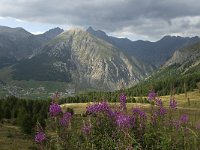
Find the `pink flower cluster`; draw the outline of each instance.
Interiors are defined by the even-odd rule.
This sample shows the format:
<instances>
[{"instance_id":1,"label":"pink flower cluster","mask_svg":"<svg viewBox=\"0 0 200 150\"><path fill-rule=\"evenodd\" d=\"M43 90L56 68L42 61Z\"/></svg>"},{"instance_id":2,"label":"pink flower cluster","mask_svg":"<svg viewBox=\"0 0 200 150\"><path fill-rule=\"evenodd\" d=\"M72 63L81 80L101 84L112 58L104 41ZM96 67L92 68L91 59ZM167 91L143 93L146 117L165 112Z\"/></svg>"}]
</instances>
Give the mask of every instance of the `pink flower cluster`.
<instances>
[{"instance_id":1,"label":"pink flower cluster","mask_svg":"<svg viewBox=\"0 0 200 150\"><path fill-rule=\"evenodd\" d=\"M71 113L67 112L65 114L64 113L62 118L60 118L60 125L66 127L68 126L72 117Z\"/></svg>"},{"instance_id":2,"label":"pink flower cluster","mask_svg":"<svg viewBox=\"0 0 200 150\"><path fill-rule=\"evenodd\" d=\"M86 107L87 114L88 113L93 114L101 112L107 112L111 109L110 108L107 102L99 102L101 103L96 103L92 105Z\"/></svg>"},{"instance_id":3,"label":"pink flower cluster","mask_svg":"<svg viewBox=\"0 0 200 150\"><path fill-rule=\"evenodd\" d=\"M116 123L119 128L130 128L131 127L131 123L132 119L129 115L125 114L119 114L114 118L116 119Z\"/></svg>"},{"instance_id":4,"label":"pink flower cluster","mask_svg":"<svg viewBox=\"0 0 200 150\"><path fill-rule=\"evenodd\" d=\"M46 139L45 134L41 131L37 132L37 134L35 136L35 142L37 143L41 143Z\"/></svg>"},{"instance_id":5,"label":"pink flower cluster","mask_svg":"<svg viewBox=\"0 0 200 150\"><path fill-rule=\"evenodd\" d=\"M52 103L49 108L50 115L54 117L58 115L62 112L60 105L59 105L56 103L52 102Z\"/></svg>"},{"instance_id":6,"label":"pink flower cluster","mask_svg":"<svg viewBox=\"0 0 200 150\"><path fill-rule=\"evenodd\" d=\"M126 96L123 92L120 96L120 107L122 111L125 111L126 109Z\"/></svg>"}]
</instances>

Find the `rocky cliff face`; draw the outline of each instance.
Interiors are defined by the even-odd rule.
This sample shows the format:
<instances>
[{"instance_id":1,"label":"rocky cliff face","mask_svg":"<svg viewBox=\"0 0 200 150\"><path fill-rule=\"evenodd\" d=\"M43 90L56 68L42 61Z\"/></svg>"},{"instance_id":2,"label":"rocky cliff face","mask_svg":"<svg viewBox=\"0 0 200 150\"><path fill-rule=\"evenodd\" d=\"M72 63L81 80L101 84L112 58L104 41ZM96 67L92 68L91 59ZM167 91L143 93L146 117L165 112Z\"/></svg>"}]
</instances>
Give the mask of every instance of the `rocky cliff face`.
<instances>
[{"instance_id":1,"label":"rocky cliff face","mask_svg":"<svg viewBox=\"0 0 200 150\"><path fill-rule=\"evenodd\" d=\"M62 34L56 39L51 43L54 43L53 46L50 51L48 51L49 56L63 57L63 53L64 55L71 54L70 59L68 55L68 59L75 64L77 73L74 77L74 80L79 84L80 84L82 88L87 87L104 90L105 89L119 89L121 83L124 82L128 86L135 84L145 76L147 72L132 60L137 60L134 58L130 58L121 51L112 45L89 34L79 29L75 29L70 31L69 31ZM54 42L56 41L56 45Z\"/></svg>"},{"instance_id":2,"label":"rocky cliff face","mask_svg":"<svg viewBox=\"0 0 200 150\"><path fill-rule=\"evenodd\" d=\"M66 72L70 73L72 78L71 82L77 85L80 89L89 88L101 90L112 90L119 89L122 82L128 87L138 83L138 81L144 78L153 68L150 66L144 64L136 59L137 58L127 56L125 53L109 43L98 38L86 32L79 29L75 29L68 31L61 34L49 43L42 47L35 56L26 61L30 61L38 57L44 56L46 61L41 61L41 66L47 64L55 70L59 72Z\"/></svg>"},{"instance_id":3,"label":"rocky cliff face","mask_svg":"<svg viewBox=\"0 0 200 150\"><path fill-rule=\"evenodd\" d=\"M200 42L197 43L192 45L191 45L181 49L179 49L176 51L175 52L171 58L165 63L164 67L167 67L172 65L177 64L182 66L182 68L186 68L190 67L190 68L195 66L199 64L200 62Z\"/></svg>"}]
</instances>

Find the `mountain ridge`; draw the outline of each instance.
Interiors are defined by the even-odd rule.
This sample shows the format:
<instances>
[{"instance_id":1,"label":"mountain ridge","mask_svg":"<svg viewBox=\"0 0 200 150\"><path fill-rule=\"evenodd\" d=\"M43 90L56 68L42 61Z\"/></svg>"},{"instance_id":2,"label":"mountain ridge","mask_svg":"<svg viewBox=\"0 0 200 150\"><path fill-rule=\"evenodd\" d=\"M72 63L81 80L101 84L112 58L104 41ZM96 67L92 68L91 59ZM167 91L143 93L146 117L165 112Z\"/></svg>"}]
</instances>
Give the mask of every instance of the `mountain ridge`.
<instances>
[{"instance_id":1,"label":"mountain ridge","mask_svg":"<svg viewBox=\"0 0 200 150\"><path fill-rule=\"evenodd\" d=\"M126 38L119 38L108 36L104 31L98 30L95 31L91 26L86 31L76 28L72 30L65 31L59 28L55 28L39 35L33 35L22 28L18 28L0 27L5 29L0 32L0 72L2 67L3 68L9 67L9 71L14 81L53 81L65 83L68 85L72 85L80 90L85 90L89 89L98 90L107 90L112 91L120 88L122 82L128 87L132 86L147 78L154 71L158 70L156 78L161 79L163 75L158 73L165 69L163 67L170 68L170 61L172 61L172 66L178 63L180 64L165 72L174 72L174 68L178 68L179 72L183 74L189 70L196 68L200 70L198 61L194 61L187 59L191 57L195 60L198 60L197 54L193 55L191 51L185 53L182 49L199 41L199 37L185 38L177 36L166 36L156 42L144 41L140 40L136 41L132 41ZM184 72L180 71L186 69ZM195 63L191 65L190 63Z\"/></svg>"},{"instance_id":2,"label":"mountain ridge","mask_svg":"<svg viewBox=\"0 0 200 150\"><path fill-rule=\"evenodd\" d=\"M6 57L15 59L20 60L28 57L32 54L34 50L38 48L45 43L49 41L62 32L64 31L61 29L56 28L48 31L43 34L39 35L35 35L31 33L20 27L14 28L12 28L4 26L0 26L0 57ZM53 31L57 30L56 31L56 32Z\"/></svg>"},{"instance_id":3,"label":"mountain ridge","mask_svg":"<svg viewBox=\"0 0 200 150\"><path fill-rule=\"evenodd\" d=\"M191 38L187 37L186 38L178 36L166 36L159 40L155 42L145 41L142 40L132 41L126 38L118 38L110 36L109 36L104 32L100 30L95 30L91 27L89 27L86 31L112 44L121 49L126 51L128 54L136 57L142 60L143 62L152 64L153 65L158 68L164 64L173 54L176 50L177 49L197 42L200 41L200 38L196 36Z\"/></svg>"},{"instance_id":4,"label":"mountain ridge","mask_svg":"<svg viewBox=\"0 0 200 150\"><path fill-rule=\"evenodd\" d=\"M130 58L120 50L111 44L91 35L83 30L77 29L66 31L60 34L54 39L50 42L43 46L39 53L29 60L27 60L26 64L31 60L40 56L44 55L49 58L52 62L50 66L59 72L63 72L71 74L72 82L76 81L75 85L79 83L81 88L91 87L91 88L104 90L105 89L114 90L112 89L117 89L121 82L123 82L128 86L135 84L140 80L146 76L151 70L149 67L145 67L145 65L137 61L133 56ZM48 62L41 62L41 65L46 63ZM26 70L22 72L27 72ZM20 66L17 68L20 69ZM147 70L143 70L146 68ZM138 66L141 65L142 67Z\"/></svg>"}]
</instances>

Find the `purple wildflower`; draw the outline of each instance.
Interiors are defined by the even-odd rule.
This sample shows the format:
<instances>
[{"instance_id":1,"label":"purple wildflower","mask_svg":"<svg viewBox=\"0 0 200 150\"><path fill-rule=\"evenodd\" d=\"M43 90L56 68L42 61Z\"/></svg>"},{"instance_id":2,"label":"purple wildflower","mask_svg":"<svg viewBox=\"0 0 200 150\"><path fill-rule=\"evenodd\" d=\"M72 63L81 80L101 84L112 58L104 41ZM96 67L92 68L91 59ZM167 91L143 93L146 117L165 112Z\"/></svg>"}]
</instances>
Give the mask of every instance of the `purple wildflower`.
<instances>
[{"instance_id":1,"label":"purple wildflower","mask_svg":"<svg viewBox=\"0 0 200 150\"><path fill-rule=\"evenodd\" d=\"M89 126L83 126L82 131L85 135L88 135L90 133L91 129L91 127Z\"/></svg>"},{"instance_id":2,"label":"purple wildflower","mask_svg":"<svg viewBox=\"0 0 200 150\"><path fill-rule=\"evenodd\" d=\"M157 95L153 90L151 90L148 95L148 99L151 100L155 100L155 99Z\"/></svg>"},{"instance_id":3,"label":"purple wildflower","mask_svg":"<svg viewBox=\"0 0 200 150\"><path fill-rule=\"evenodd\" d=\"M52 103L49 108L49 113L50 111L51 116L56 116L62 112L60 105L59 105L56 103Z\"/></svg>"},{"instance_id":4,"label":"purple wildflower","mask_svg":"<svg viewBox=\"0 0 200 150\"><path fill-rule=\"evenodd\" d=\"M162 99L158 98L156 99L155 100L155 104L159 107L157 111L155 112L156 114L154 115L159 116L165 116L163 115L167 114L167 109L163 107L163 104Z\"/></svg>"},{"instance_id":5,"label":"purple wildflower","mask_svg":"<svg viewBox=\"0 0 200 150\"><path fill-rule=\"evenodd\" d=\"M129 128L131 125L131 117L127 115L123 114L118 114L116 117L116 122L119 128Z\"/></svg>"},{"instance_id":6,"label":"purple wildflower","mask_svg":"<svg viewBox=\"0 0 200 150\"><path fill-rule=\"evenodd\" d=\"M178 120L174 120L173 122L172 120L172 125L177 129L179 129L181 125L181 122Z\"/></svg>"},{"instance_id":7,"label":"purple wildflower","mask_svg":"<svg viewBox=\"0 0 200 150\"><path fill-rule=\"evenodd\" d=\"M120 107L122 111L126 110L126 96L123 92L120 96Z\"/></svg>"},{"instance_id":8,"label":"purple wildflower","mask_svg":"<svg viewBox=\"0 0 200 150\"><path fill-rule=\"evenodd\" d=\"M91 126L90 122L85 123L84 121L84 127L83 125L82 130L83 134L87 135L90 134L91 130Z\"/></svg>"},{"instance_id":9,"label":"purple wildflower","mask_svg":"<svg viewBox=\"0 0 200 150\"><path fill-rule=\"evenodd\" d=\"M111 118L116 116L117 111L112 111L112 109L109 109L107 113L110 118L111 116Z\"/></svg>"},{"instance_id":10,"label":"purple wildflower","mask_svg":"<svg viewBox=\"0 0 200 150\"><path fill-rule=\"evenodd\" d=\"M175 99L173 98L174 99L170 99L170 102L169 107L172 109L176 110L177 108L177 103Z\"/></svg>"},{"instance_id":11,"label":"purple wildflower","mask_svg":"<svg viewBox=\"0 0 200 150\"><path fill-rule=\"evenodd\" d=\"M87 112L93 114L101 112L110 112L110 108L107 102L100 102L102 103L97 103L89 106L86 108Z\"/></svg>"},{"instance_id":12,"label":"purple wildflower","mask_svg":"<svg viewBox=\"0 0 200 150\"><path fill-rule=\"evenodd\" d=\"M157 112L157 115L161 116L165 116L163 115L167 114L167 109L163 108L165 107L160 107Z\"/></svg>"},{"instance_id":13,"label":"purple wildflower","mask_svg":"<svg viewBox=\"0 0 200 150\"><path fill-rule=\"evenodd\" d=\"M152 124L156 124L157 122L157 116L158 118L157 113L153 113L151 116L151 120Z\"/></svg>"},{"instance_id":14,"label":"purple wildflower","mask_svg":"<svg viewBox=\"0 0 200 150\"><path fill-rule=\"evenodd\" d=\"M181 115L180 120L183 124L184 123L188 122L189 118L188 115L184 114L185 115Z\"/></svg>"},{"instance_id":15,"label":"purple wildflower","mask_svg":"<svg viewBox=\"0 0 200 150\"><path fill-rule=\"evenodd\" d=\"M163 106L162 99L156 99L155 102L156 105L160 107L162 107Z\"/></svg>"},{"instance_id":16,"label":"purple wildflower","mask_svg":"<svg viewBox=\"0 0 200 150\"><path fill-rule=\"evenodd\" d=\"M108 115L110 118L115 120L117 116L121 114L121 112L117 111L118 110L112 111L112 109L110 109L107 114L108 114Z\"/></svg>"},{"instance_id":17,"label":"purple wildflower","mask_svg":"<svg viewBox=\"0 0 200 150\"><path fill-rule=\"evenodd\" d=\"M141 118L146 119L147 117L146 113L141 109L139 108L134 108L133 110L133 114L139 116Z\"/></svg>"},{"instance_id":18,"label":"purple wildflower","mask_svg":"<svg viewBox=\"0 0 200 150\"><path fill-rule=\"evenodd\" d=\"M46 138L45 139L45 134L41 131L37 132L37 134L35 136L35 142L38 143L42 143Z\"/></svg>"},{"instance_id":19,"label":"purple wildflower","mask_svg":"<svg viewBox=\"0 0 200 150\"><path fill-rule=\"evenodd\" d=\"M60 125L66 127L67 127L70 121L72 116L71 113L68 112L64 114L62 118L60 118Z\"/></svg>"}]
</instances>

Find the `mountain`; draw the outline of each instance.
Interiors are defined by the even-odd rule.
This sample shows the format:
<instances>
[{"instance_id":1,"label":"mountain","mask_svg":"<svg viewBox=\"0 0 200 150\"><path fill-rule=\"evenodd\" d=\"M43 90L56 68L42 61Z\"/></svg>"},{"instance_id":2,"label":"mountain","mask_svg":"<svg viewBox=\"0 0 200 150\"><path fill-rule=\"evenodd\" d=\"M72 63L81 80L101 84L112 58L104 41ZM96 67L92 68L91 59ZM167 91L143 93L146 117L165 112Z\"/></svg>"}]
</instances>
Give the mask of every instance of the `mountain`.
<instances>
[{"instance_id":1,"label":"mountain","mask_svg":"<svg viewBox=\"0 0 200 150\"><path fill-rule=\"evenodd\" d=\"M30 33L22 28L13 28L2 26L0 26L0 57L11 59L22 60L20 59L26 58L33 53L33 50L40 47L40 46L49 41L55 37L63 31L62 29L56 28L48 31L43 34L39 35L34 35Z\"/></svg>"},{"instance_id":2,"label":"mountain","mask_svg":"<svg viewBox=\"0 0 200 150\"><path fill-rule=\"evenodd\" d=\"M191 75L195 74L200 76L200 42L193 44L189 46L179 49L176 51L175 52L171 58L166 62L162 68L164 71L166 68L170 68L172 66L177 66L173 69L176 71L176 74L180 74L181 76L186 75ZM198 82L196 81L195 81L196 84ZM200 80L197 81L199 82L200 82Z\"/></svg>"},{"instance_id":3,"label":"mountain","mask_svg":"<svg viewBox=\"0 0 200 150\"><path fill-rule=\"evenodd\" d=\"M168 89L172 80L177 81L177 85L182 84L181 80L188 81L188 85L190 80L195 83L199 80L198 75L198 70L200 70L199 59L199 37L188 38L190 37L182 38L184 37L166 36L157 42L141 41L132 41L126 38L118 38L109 36L104 32L100 30L95 30L91 27L87 28L87 32L79 29L75 29L64 32L61 28L55 28L39 35L34 35L21 28L12 28L0 26L0 80L12 85L13 82L21 83L19 87L24 83L30 81L31 84L35 82L40 86L44 81L46 86L49 82L59 84L61 83L65 89L65 84L81 91L90 90L114 90L119 89L122 82L128 87L133 86L145 78L144 82L148 82L148 86L153 83L158 86L167 84ZM155 69L155 65L158 70L148 77Z\"/></svg>"},{"instance_id":4,"label":"mountain","mask_svg":"<svg viewBox=\"0 0 200 150\"><path fill-rule=\"evenodd\" d=\"M185 90L185 88L190 91L195 89L198 88L197 85L200 81L200 42L197 42L197 43L181 48L174 52L173 56L158 70L152 74L151 75L151 76L144 81L129 90L132 91L138 91L143 90L143 93L139 93L142 94L147 93L149 89L153 87L160 95L165 95L170 94L170 90L171 92L173 87L175 93L183 93ZM143 88L141 89L137 89L141 87Z\"/></svg>"},{"instance_id":5,"label":"mountain","mask_svg":"<svg viewBox=\"0 0 200 150\"><path fill-rule=\"evenodd\" d=\"M172 56L174 52L178 49L197 42L200 41L200 37L195 37L189 38L189 37L171 36L166 36L161 39L161 40L154 42L138 40L139 41L132 41L126 38L118 38L110 36L109 36L104 32L100 30L95 30L91 27L87 28L87 32L93 35L110 43L123 50L127 53L132 56L134 56L142 60L143 62L152 64L158 68L166 62Z\"/></svg>"},{"instance_id":6,"label":"mountain","mask_svg":"<svg viewBox=\"0 0 200 150\"><path fill-rule=\"evenodd\" d=\"M30 80L53 81L60 81L75 84L77 88L82 89L115 90L119 89L122 82L128 87L137 83L149 74L153 69L151 66L143 63L134 57L133 56L129 56L121 50L111 44L92 35L82 30L78 29L74 29L62 33L52 40L46 44L41 47L33 57L19 61L19 63L13 67L13 78L16 80Z\"/></svg>"},{"instance_id":7,"label":"mountain","mask_svg":"<svg viewBox=\"0 0 200 150\"><path fill-rule=\"evenodd\" d=\"M39 43L32 34L26 31L22 28L12 28L1 26L0 27L0 57L3 57L14 58L18 60L23 58L31 54L32 50L38 47L39 45Z\"/></svg>"},{"instance_id":8,"label":"mountain","mask_svg":"<svg viewBox=\"0 0 200 150\"><path fill-rule=\"evenodd\" d=\"M59 27L51 29L50 30L45 32L45 33L37 35L35 35L39 41L42 41L42 45L43 44L55 38L55 37L63 32L64 32L64 30L59 28Z\"/></svg>"},{"instance_id":9,"label":"mountain","mask_svg":"<svg viewBox=\"0 0 200 150\"><path fill-rule=\"evenodd\" d=\"M190 67L188 66L193 67L200 64L200 42L194 44L181 49L179 49L176 51L175 52L171 58L165 63L164 67L166 67L176 64L178 64L182 66L188 65L186 66Z\"/></svg>"}]
</instances>

